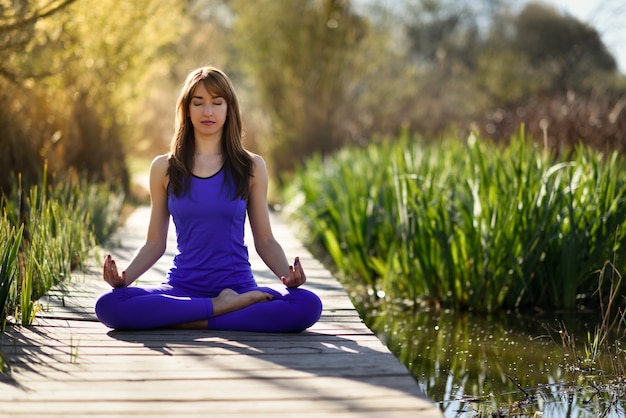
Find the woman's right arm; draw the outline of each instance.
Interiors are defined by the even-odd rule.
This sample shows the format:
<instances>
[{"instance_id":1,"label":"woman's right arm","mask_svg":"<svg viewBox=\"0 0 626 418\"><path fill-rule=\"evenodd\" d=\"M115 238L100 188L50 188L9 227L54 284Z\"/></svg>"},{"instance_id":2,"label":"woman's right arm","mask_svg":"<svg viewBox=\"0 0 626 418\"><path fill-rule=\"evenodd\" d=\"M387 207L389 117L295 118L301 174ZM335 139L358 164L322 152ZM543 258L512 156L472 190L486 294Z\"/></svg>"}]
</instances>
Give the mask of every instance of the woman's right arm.
<instances>
[{"instance_id":1,"label":"woman's right arm","mask_svg":"<svg viewBox=\"0 0 626 418\"><path fill-rule=\"evenodd\" d=\"M167 203L167 170L168 164L167 155L160 155L153 160L150 169L150 190L151 208L149 224L145 243L139 249L125 270L119 274L114 260L108 255L105 259L103 273L104 280L114 287L124 287L129 285L154 265L164 253L166 248L170 214Z\"/></svg>"}]
</instances>

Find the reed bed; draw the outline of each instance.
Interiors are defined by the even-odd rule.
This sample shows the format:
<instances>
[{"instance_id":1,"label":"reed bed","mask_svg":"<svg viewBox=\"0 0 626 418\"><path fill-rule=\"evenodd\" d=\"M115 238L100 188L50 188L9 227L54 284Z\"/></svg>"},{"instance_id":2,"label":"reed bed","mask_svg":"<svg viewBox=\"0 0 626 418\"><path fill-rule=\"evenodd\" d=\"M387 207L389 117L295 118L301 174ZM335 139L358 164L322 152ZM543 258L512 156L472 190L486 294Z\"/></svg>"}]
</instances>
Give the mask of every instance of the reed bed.
<instances>
[{"instance_id":1,"label":"reed bed","mask_svg":"<svg viewBox=\"0 0 626 418\"><path fill-rule=\"evenodd\" d=\"M45 169L42 182L24 190L18 176L11 195L2 197L2 217L0 223L0 263L0 312L3 330L8 317L23 325L31 325L38 310L36 301L52 287L70 278L72 271L83 267L93 249L107 238L117 225L124 196L119 187L91 182L86 177L70 176L65 180L49 181Z\"/></svg>"},{"instance_id":2,"label":"reed bed","mask_svg":"<svg viewBox=\"0 0 626 418\"><path fill-rule=\"evenodd\" d=\"M328 157L314 157L300 168L285 197L291 203L289 208L309 231L310 244L322 246L343 278L367 287L370 295L395 302L418 303L484 312L523 307L573 308L590 301L597 290L597 271L613 256L617 270L626 271L623 253L626 216L626 162L616 153L608 156L581 145L566 154L556 155L526 138L522 130L505 148L471 135L466 142L453 138L428 142L407 136L362 148L350 148Z\"/></svg>"}]
</instances>

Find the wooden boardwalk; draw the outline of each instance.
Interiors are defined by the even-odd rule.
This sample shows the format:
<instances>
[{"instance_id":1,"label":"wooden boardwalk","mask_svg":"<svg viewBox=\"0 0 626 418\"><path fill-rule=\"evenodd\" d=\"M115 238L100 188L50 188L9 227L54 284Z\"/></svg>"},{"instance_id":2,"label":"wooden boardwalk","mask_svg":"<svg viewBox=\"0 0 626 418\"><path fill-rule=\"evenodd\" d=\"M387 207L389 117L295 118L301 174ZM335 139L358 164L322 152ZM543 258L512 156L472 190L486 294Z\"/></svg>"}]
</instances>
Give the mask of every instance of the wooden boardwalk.
<instances>
[{"instance_id":1,"label":"wooden boardwalk","mask_svg":"<svg viewBox=\"0 0 626 418\"><path fill-rule=\"evenodd\" d=\"M33 327L7 327L0 346L10 366L9 372L0 375L0 417L43 417L158 416L301 417L442 417L441 413L435 404L425 396L407 370L362 322L343 287L294 237L293 232L275 216L273 222L274 231L289 257L300 256L308 278L307 287L320 295L325 306L321 321L304 333L287 335L234 332L167 330L136 332L113 331L100 324L93 313L94 300L109 287L101 280L100 261L105 254L100 254L92 271L73 277L70 282L52 291L41 300L42 308ZM116 235L117 245L109 250L123 267L144 240L149 210L141 207L134 212ZM172 255L174 233L170 232L167 254L151 271L140 279L142 283L161 282ZM260 285L278 284L249 243L252 267Z\"/></svg>"}]
</instances>

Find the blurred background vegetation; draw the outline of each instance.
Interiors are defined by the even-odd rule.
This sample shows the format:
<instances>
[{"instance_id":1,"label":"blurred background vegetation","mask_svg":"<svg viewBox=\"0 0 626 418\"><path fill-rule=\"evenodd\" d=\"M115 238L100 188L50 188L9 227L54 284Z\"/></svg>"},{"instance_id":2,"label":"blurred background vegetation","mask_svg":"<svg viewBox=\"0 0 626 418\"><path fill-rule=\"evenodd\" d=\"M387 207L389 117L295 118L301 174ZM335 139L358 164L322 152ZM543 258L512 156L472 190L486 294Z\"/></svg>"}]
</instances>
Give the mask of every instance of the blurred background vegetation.
<instances>
[{"instance_id":1,"label":"blurred background vegetation","mask_svg":"<svg viewBox=\"0 0 626 418\"><path fill-rule=\"evenodd\" d=\"M294 167L316 153L326 155L347 145L362 146L410 130L434 141L451 132L465 138L471 130L497 141L507 141L523 122L529 135L560 151L579 141L600 149L623 151L626 144L626 80L595 28L539 2L520 4L505 0L462 2L447 0L403 0L394 2L345 0L140 0L133 2L79 0L0 0L0 185L5 195L14 183L12 173L21 172L24 184L39 182L45 162L50 173L86 173L93 179L129 186L129 166L138 159L148 159L167 151L173 125L175 99L186 72L205 63L219 66L232 76L242 101L248 147L266 156L276 184L285 184Z\"/></svg>"}]
</instances>

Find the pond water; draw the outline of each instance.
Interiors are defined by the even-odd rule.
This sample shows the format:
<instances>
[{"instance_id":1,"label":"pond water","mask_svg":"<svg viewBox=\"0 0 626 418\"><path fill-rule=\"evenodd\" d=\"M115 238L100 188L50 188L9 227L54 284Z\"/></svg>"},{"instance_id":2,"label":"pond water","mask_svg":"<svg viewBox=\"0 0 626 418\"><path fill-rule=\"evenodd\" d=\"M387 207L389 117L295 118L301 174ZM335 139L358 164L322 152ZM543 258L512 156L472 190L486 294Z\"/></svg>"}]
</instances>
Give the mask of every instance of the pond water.
<instances>
[{"instance_id":1,"label":"pond water","mask_svg":"<svg viewBox=\"0 0 626 418\"><path fill-rule=\"evenodd\" d=\"M626 379L610 376L617 371L625 371L626 357L622 351L612 358L605 354L590 368L576 360L587 358L585 347L589 333L593 334L600 319L598 314L536 312L531 314L507 313L487 316L483 315L425 311L418 312L398 308L371 310L365 319L368 324L408 368L424 391L438 404L445 417L512 417L626 417Z\"/></svg>"}]
</instances>

